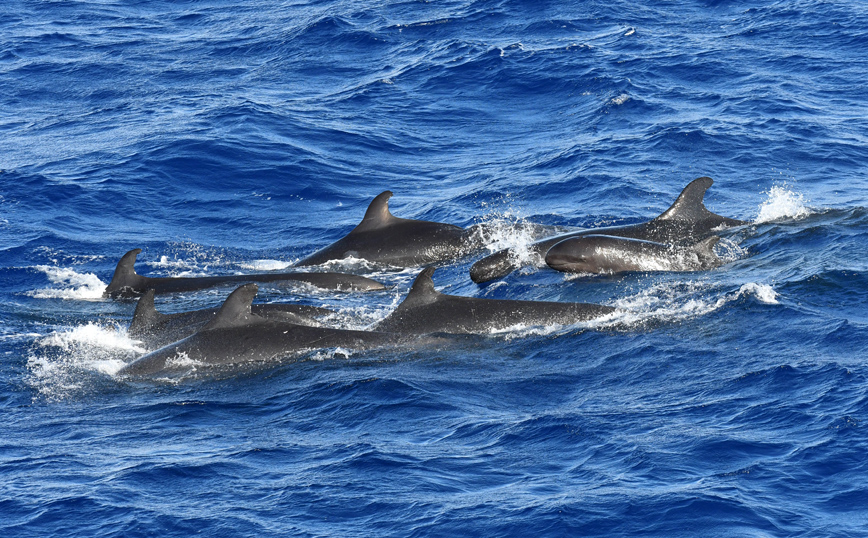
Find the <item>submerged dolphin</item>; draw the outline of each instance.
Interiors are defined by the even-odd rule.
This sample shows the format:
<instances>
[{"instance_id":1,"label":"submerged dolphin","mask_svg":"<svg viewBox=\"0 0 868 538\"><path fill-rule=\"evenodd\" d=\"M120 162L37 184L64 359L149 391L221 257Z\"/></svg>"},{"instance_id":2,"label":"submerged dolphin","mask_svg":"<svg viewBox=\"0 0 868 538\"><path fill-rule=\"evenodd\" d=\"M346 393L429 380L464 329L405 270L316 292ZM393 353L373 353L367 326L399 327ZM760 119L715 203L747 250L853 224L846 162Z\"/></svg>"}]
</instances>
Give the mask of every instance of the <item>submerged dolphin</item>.
<instances>
[{"instance_id":1,"label":"submerged dolphin","mask_svg":"<svg viewBox=\"0 0 868 538\"><path fill-rule=\"evenodd\" d=\"M531 255L539 260L556 244L566 239L591 234L623 237L676 245L694 244L712 234L714 229L748 224L746 222L717 215L707 210L703 202L704 194L714 181L708 177L701 177L688 184L670 208L652 220L636 224L583 230L546 239L532 243L529 247ZM474 263L470 270L471 279L477 284L505 276L524 264L514 249L505 249L485 257Z\"/></svg>"},{"instance_id":2,"label":"submerged dolphin","mask_svg":"<svg viewBox=\"0 0 868 538\"><path fill-rule=\"evenodd\" d=\"M152 350L180 340L195 333L215 317L218 312L217 308L192 311L170 314L164 314L157 311L154 302L154 290L147 290L139 300L129 327L128 333L130 337L143 342ZM320 325L314 318L335 313L329 309L307 305L293 304L253 304L252 313L267 319L305 325Z\"/></svg>"},{"instance_id":3,"label":"submerged dolphin","mask_svg":"<svg viewBox=\"0 0 868 538\"><path fill-rule=\"evenodd\" d=\"M266 319L252 313L251 304L258 290L257 284L247 284L232 292L216 315L203 327L191 336L147 354L122 368L117 374L124 376L143 376L166 372L179 367L186 361L211 365L237 364L258 361L265 361L318 349L339 347L353 349L364 349L396 343L399 339L396 335L377 332L348 330L307 326Z\"/></svg>"},{"instance_id":4,"label":"submerged dolphin","mask_svg":"<svg viewBox=\"0 0 868 538\"><path fill-rule=\"evenodd\" d=\"M563 240L549 249L545 257L546 264L553 269L564 272L581 273L615 273L629 271L691 271L708 269L719 266L723 263L713 250L714 245L721 239L717 236L712 236L689 247L678 246L643 240L605 235L590 234Z\"/></svg>"},{"instance_id":5,"label":"submerged dolphin","mask_svg":"<svg viewBox=\"0 0 868 538\"><path fill-rule=\"evenodd\" d=\"M435 290L432 278L435 269L429 266L419 274L404 301L388 316L374 327L378 331L406 334L447 333L483 333L519 325L533 325L570 324L587 320L614 312L614 308L597 304L488 299L454 296L441 293Z\"/></svg>"},{"instance_id":6,"label":"submerged dolphin","mask_svg":"<svg viewBox=\"0 0 868 538\"><path fill-rule=\"evenodd\" d=\"M165 293L194 291L230 283L249 282L268 282L291 281L303 282L319 288L354 291L365 291L386 289L383 284L365 277L339 273L306 273L302 272L282 273L267 273L240 275L230 275L199 277L161 277L155 278L138 275L134 267L137 255L143 251L137 248L130 251L123 256L117 266L112 279L103 294L104 297L136 297L151 288L158 294Z\"/></svg>"},{"instance_id":7,"label":"submerged dolphin","mask_svg":"<svg viewBox=\"0 0 868 538\"><path fill-rule=\"evenodd\" d=\"M362 258L369 261L403 267L416 266L454 259L471 253L482 246L473 229L465 229L451 224L399 218L392 215L388 207L388 201L394 194L390 191L385 191L376 197L369 206L362 221L345 237L298 262L298 266L316 265L349 257Z\"/></svg>"}]
</instances>

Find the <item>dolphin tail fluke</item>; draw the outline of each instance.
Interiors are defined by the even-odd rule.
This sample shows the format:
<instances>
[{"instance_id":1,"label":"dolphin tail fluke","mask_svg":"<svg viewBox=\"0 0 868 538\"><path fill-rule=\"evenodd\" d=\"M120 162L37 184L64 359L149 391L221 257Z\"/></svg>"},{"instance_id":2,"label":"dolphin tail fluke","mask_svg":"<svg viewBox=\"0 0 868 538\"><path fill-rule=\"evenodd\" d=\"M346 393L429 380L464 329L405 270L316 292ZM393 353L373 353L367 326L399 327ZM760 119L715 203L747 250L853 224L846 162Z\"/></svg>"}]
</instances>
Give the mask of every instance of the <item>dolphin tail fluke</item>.
<instances>
[{"instance_id":1,"label":"dolphin tail fluke","mask_svg":"<svg viewBox=\"0 0 868 538\"><path fill-rule=\"evenodd\" d=\"M201 330L206 330L222 328L226 328L248 324L255 319L261 319L252 313L252 302L258 291L258 286L252 283L243 285L235 290L229 295L220 309L214 316Z\"/></svg>"},{"instance_id":2,"label":"dolphin tail fluke","mask_svg":"<svg viewBox=\"0 0 868 538\"><path fill-rule=\"evenodd\" d=\"M671 207L654 220L707 221L712 221L719 225L736 226L746 224L746 222L721 216L711 212L704 206L704 195L713 183L712 178L703 176L694 180L686 186Z\"/></svg>"},{"instance_id":3,"label":"dolphin tail fluke","mask_svg":"<svg viewBox=\"0 0 868 538\"><path fill-rule=\"evenodd\" d=\"M156 310L154 301L155 293L153 289L145 292L138 302L128 331L131 336L135 336L147 333L153 326L167 316L161 313Z\"/></svg>"},{"instance_id":4,"label":"dolphin tail fluke","mask_svg":"<svg viewBox=\"0 0 868 538\"><path fill-rule=\"evenodd\" d=\"M720 236L711 236L695 244L693 247L694 252L696 253L703 268L711 268L721 265L721 261L714 251L714 247L720 240Z\"/></svg>"},{"instance_id":5,"label":"dolphin tail fluke","mask_svg":"<svg viewBox=\"0 0 868 538\"><path fill-rule=\"evenodd\" d=\"M104 297L119 297L132 296L143 291L145 281L143 277L137 274L134 267L138 254L142 252L142 249L136 248L126 253L121 259L117 265L112 279L103 294Z\"/></svg>"},{"instance_id":6,"label":"dolphin tail fluke","mask_svg":"<svg viewBox=\"0 0 868 538\"><path fill-rule=\"evenodd\" d=\"M350 233L369 231L382 227L396 218L389 212L388 201L394 194L390 191L385 191L376 197L369 206L361 223Z\"/></svg>"}]
</instances>

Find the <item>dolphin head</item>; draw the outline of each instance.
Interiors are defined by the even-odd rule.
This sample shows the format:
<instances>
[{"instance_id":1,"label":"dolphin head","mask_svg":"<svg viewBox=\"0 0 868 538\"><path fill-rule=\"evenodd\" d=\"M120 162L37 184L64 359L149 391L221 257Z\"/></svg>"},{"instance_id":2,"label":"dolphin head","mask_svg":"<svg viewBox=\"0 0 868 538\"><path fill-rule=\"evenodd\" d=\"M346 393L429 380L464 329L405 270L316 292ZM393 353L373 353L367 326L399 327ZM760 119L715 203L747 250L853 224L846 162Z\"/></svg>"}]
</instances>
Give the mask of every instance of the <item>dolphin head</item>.
<instances>
[{"instance_id":1,"label":"dolphin head","mask_svg":"<svg viewBox=\"0 0 868 538\"><path fill-rule=\"evenodd\" d=\"M550 248L546 254L545 259L546 264L553 269L564 272L579 273L600 273L600 268L595 260L595 247L591 246L580 238L574 239L567 239L558 243Z\"/></svg>"}]
</instances>

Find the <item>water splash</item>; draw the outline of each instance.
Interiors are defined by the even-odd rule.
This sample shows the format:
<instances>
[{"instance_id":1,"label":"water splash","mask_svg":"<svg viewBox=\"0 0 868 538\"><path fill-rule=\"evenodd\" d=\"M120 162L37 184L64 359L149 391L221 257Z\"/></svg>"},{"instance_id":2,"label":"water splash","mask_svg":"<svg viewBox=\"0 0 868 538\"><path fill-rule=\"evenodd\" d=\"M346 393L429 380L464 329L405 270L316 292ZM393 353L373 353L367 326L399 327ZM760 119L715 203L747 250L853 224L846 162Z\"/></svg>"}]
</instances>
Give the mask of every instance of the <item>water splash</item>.
<instances>
[{"instance_id":1,"label":"water splash","mask_svg":"<svg viewBox=\"0 0 868 538\"><path fill-rule=\"evenodd\" d=\"M788 187L779 185L773 187L766 193L768 196L767 200L761 204L755 223L763 223L783 219L795 219L804 218L813 212L807 207L805 197L800 193L795 192Z\"/></svg>"},{"instance_id":2,"label":"water splash","mask_svg":"<svg viewBox=\"0 0 868 538\"><path fill-rule=\"evenodd\" d=\"M27 367L30 373L27 383L41 395L49 399L62 399L76 393L85 392L95 385L100 377L113 376L128 362L145 351L138 342L130 339L125 330L115 326L103 326L90 322L85 325L78 326L55 332L36 340L28 358Z\"/></svg>"},{"instance_id":3,"label":"water splash","mask_svg":"<svg viewBox=\"0 0 868 538\"><path fill-rule=\"evenodd\" d=\"M41 265L34 268L38 270L44 272L52 284L57 284L61 286L36 290L27 293L31 296L42 299L53 299L96 300L102 299L102 295L107 285L92 273L79 273L71 269Z\"/></svg>"}]
</instances>

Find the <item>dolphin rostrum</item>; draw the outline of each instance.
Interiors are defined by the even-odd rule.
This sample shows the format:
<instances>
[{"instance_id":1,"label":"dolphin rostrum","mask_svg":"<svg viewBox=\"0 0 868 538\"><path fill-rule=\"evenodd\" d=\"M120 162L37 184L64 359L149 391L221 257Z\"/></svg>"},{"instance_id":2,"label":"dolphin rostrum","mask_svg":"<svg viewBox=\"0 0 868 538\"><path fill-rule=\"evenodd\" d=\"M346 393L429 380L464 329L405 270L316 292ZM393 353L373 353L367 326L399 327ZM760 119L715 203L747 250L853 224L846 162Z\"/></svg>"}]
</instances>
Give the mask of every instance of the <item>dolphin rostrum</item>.
<instances>
[{"instance_id":1,"label":"dolphin rostrum","mask_svg":"<svg viewBox=\"0 0 868 538\"><path fill-rule=\"evenodd\" d=\"M520 325L567 325L612 313L615 309L608 306L584 303L567 303L536 301L490 299L455 296L444 294L435 290L432 278L435 268L427 267L418 275L405 299L393 312L374 327L378 331L406 334L449 333L484 333Z\"/></svg>"},{"instance_id":2,"label":"dolphin rostrum","mask_svg":"<svg viewBox=\"0 0 868 538\"><path fill-rule=\"evenodd\" d=\"M555 270L573 273L615 273L629 271L690 271L710 269L722 265L722 261L713 251L714 245L721 239L717 236L711 236L689 247L665 244L651 241L604 235L590 234L563 240L549 249L545 257L546 264Z\"/></svg>"},{"instance_id":3,"label":"dolphin rostrum","mask_svg":"<svg viewBox=\"0 0 868 538\"><path fill-rule=\"evenodd\" d=\"M126 253L118 263L112 279L103 294L104 297L125 298L138 296L150 288L158 294L165 293L194 291L230 283L295 281L306 283L319 288L336 290L359 291L381 290L385 289L384 285L376 281L362 276L338 273L291 272L287 273L266 273L239 275L229 275L198 277L147 277L136 274L134 266L137 256L142 250L137 248Z\"/></svg>"},{"instance_id":4,"label":"dolphin rostrum","mask_svg":"<svg viewBox=\"0 0 868 538\"><path fill-rule=\"evenodd\" d=\"M264 318L252 313L251 306L258 289L257 284L246 284L232 292L218 312L208 323L192 335L147 354L125 366L117 373L122 376L144 376L169 372L189 364L223 365L247 363L296 356L315 350L331 348L364 349L383 346L396 343L400 340L397 335L378 332L349 330L307 326Z\"/></svg>"},{"instance_id":5,"label":"dolphin rostrum","mask_svg":"<svg viewBox=\"0 0 868 538\"><path fill-rule=\"evenodd\" d=\"M343 238L298 262L298 266L318 265L326 262L350 257L363 259L373 262L403 267L416 266L454 259L471 253L481 247L480 242L473 228L466 229L450 224L394 217L389 210L388 201L394 194L390 191L385 191L376 197L369 206L361 222Z\"/></svg>"},{"instance_id":6,"label":"dolphin rostrum","mask_svg":"<svg viewBox=\"0 0 868 538\"><path fill-rule=\"evenodd\" d=\"M144 293L138 302L128 330L129 336L146 344L149 349L155 349L177 341L193 334L213 319L218 312L217 308L167 314L157 311L154 302L154 290L150 289ZM267 319L305 325L320 325L315 318L333 314L333 310L309 305L273 303L269 304L252 304L252 313Z\"/></svg>"},{"instance_id":7,"label":"dolphin rostrum","mask_svg":"<svg viewBox=\"0 0 868 538\"><path fill-rule=\"evenodd\" d=\"M687 185L669 209L652 220L632 225L588 229L549 238L532 243L529 247L532 257L540 262L551 247L566 239L590 234L622 237L676 245L692 245L712 234L715 229L747 224L746 222L717 215L709 211L703 203L704 194L714 181L708 177L700 177ZM512 249L504 249L483 258L474 263L470 270L471 279L477 284L505 276L525 263L519 259L517 252Z\"/></svg>"}]
</instances>

